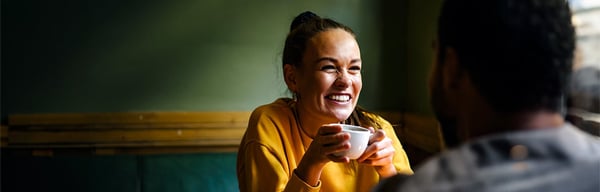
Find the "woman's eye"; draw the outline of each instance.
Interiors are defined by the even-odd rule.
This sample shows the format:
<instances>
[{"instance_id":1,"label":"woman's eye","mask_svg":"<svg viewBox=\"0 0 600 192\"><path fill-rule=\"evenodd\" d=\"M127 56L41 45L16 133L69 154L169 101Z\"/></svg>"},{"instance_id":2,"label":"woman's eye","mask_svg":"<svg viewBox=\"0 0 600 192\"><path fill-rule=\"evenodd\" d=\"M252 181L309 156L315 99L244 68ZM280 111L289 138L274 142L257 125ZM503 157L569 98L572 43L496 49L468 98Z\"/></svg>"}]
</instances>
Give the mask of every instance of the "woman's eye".
<instances>
[{"instance_id":1,"label":"woman's eye","mask_svg":"<svg viewBox=\"0 0 600 192\"><path fill-rule=\"evenodd\" d=\"M323 66L321 69L322 71L329 72L337 72L337 70L334 66L330 65L325 65L327 66Z\"/></svg>"},{"instance_id":2,"label":"woman's eye","mask_svg":"<svg viewBox=\"0 0 600 192\"><path fill-rule=\"evenodd\" d=\"M358 66L354 66L350 68L350 71L356 72L360 72L361 71L361 67Z\"/></svg>"}]
</instances>

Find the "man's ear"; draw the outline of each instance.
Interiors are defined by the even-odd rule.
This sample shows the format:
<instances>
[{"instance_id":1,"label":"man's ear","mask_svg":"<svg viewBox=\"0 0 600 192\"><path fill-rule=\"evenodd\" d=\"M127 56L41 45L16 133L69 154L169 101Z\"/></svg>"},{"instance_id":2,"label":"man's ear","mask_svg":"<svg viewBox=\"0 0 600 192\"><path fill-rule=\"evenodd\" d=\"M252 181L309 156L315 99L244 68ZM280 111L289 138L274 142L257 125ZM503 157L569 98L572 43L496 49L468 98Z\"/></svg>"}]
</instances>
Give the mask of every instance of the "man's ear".
<instances>
[{"instance_id":1,"label":"man's ear","mask_svg":"<svg viewBox=\"0 0 600 192\"><path fill-rule=\"evenodd\" d=\"M290 64L284 64L283 71L284 69L284 79L289 90L295 93L296 92L297 92L296 73L296 68L294 65Z\"/></svg>"},{"instance_id":2,"label":"man's ear","mask_svg":"<svg viewBox=\"0 0 600 192\"><path fill-rule=\"evenodd\" d=\"M454 89L459 88L461 80L462 80L464 73L460 67L459 64L459 59L455 49L451 47L446 47L444 51L445 51L444 63L442 64L443 68L442 72L444 80L444 85L443 85L445 89Z\"/></svg>"}]
</instances>

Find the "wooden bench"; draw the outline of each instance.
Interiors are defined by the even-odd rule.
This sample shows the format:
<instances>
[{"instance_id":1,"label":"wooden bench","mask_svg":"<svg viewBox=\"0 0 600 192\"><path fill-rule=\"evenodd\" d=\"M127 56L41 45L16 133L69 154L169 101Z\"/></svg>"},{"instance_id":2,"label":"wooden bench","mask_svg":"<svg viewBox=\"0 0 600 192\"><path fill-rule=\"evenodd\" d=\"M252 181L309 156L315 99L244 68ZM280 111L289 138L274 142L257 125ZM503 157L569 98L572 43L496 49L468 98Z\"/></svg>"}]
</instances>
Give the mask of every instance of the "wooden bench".
<instances>
[{"instance_id":1,"label":"wooden bench","mask_svg":"<svg viewBox=\"0 0 600 192\"><path fill-rule=\"evenodd\" d=\"M120 113L88 113L66 114L22 114L9 116L9 127L7 131L7 140L5 148L31 150L33 155L51 155L57 152L76 149L102 155L124 153L128 154L211 152L235 152L244 133L250 113L246 112L124 112Z\"/></svg>"},{"instance_id":2,"label":"wooden bench","mask_svg":"<svg viewBox=\"0 0 600 192\"><path fill-rule=\"evenodd\" d=\"M130 112L108 113L70 113L48 114L17 114L9 116L9 126L2 126L2 146L10 151L37 156L51 156L64 153L78 153L98 155L127 154L154 154L177 153L218 152L236 152L245 131L250 112ZM437 122L433 117L418 115L409 113L387 112L376 112L392 123L414 166L444 148Z\"/></svg>"}]
</instances>

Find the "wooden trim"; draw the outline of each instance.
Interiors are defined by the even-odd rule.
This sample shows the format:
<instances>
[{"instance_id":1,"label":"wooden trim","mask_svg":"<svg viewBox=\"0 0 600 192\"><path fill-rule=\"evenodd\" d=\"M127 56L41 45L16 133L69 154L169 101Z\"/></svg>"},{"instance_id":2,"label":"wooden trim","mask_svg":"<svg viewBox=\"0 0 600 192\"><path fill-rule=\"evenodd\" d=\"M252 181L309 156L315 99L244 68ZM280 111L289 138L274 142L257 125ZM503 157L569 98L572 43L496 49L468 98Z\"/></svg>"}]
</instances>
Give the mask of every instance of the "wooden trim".
<instances>
[{"instance_id":1,"label":"wooden trim","mask_svg":"<svg viewBox=\"0 0 600 192\"><path fill-rule=\"evenodd\" d=\"M66 151L74 149L86 150L95 149L97 155L125 153L161 153L178 152L176 153L205 151L212 152L233 152L238 146L245 131L250 112L122 112L118 113L93 113L71 114L21 114L9 116L9 129L7 133L7 144L4 148L19 150L32 149L32 155L41 154L46 155L58 154L47 151L58 150Z\"/></svg>"},{"instance_id":2,"label":"wooden trim","mask_svg":"<svg viewBox=\"0 0 600 192\"><path fill-rule=\"evenodd\" d=\"M52 150L69 151L73 149L88 150L92 149L92 154L102 155L126 153L167 153L200 152L204 151L213 152L235 152L245 131L251 112L121 112L115 113L27 114L9 115L9 128L2 126L3 148L18 150L33 150L32 154L45 155L60 154ZM396 112L376 112L392 123L403 144L415 146L431 153L438 152L443 149L440 133L437 122L433 117L421 116L413 114L403 114Z\"/></svg>"},{"instance_id":3,"label":"wooden trim","mask_svg":"<svg viewBox=\"0 0 600 192\"><path fill-rule=\"evenodd\" d=\"M76 113L42 114L17 114L9 116L9 126L51 125L78 125L101 124L151 124L174 123L180 124L193 123L224 123L228 122L232 123L237 122L247 122L250 112L118 112L116 113Z\"/></svg>"},{"instance_id":4,"label":"wooden trim","mask_svg":"<svg viewBox=\"0 0 600 192\"><path fill-rule=\"evenodd\" d=\"M120 127L116 126L106 129L87 129L77 130L70 127L66 129L54 126L49 129L41 129L44 127L36 127L36 129L29 129L23 128L10 130L8 134L9 140L9 144L13 145L16 144L116 144L139 143L154 143L178 141L215 141L214 143L234 144L229 141L241 139L245 130L245 126L231 125L232 126L212 127L205 127L199 126L195 128L179 128L175 127L159 128L134 129L127 127Z\"/></svg>"}]
</instances>

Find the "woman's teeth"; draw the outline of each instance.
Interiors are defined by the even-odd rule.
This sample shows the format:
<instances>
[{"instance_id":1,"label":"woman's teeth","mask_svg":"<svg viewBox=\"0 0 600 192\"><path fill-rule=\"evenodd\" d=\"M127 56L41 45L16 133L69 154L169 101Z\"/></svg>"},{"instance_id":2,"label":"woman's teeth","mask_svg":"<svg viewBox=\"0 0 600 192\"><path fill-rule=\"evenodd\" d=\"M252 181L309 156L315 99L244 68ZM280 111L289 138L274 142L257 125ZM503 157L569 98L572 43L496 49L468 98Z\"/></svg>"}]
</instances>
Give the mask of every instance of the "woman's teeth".
<instances>
[{"instance_id":1,"label":"woman's teeth","mask_svg":"<svg viewBox=\"0 0 600 192\"><path fill-rule=\"evenodd\" d=\"M328 96L328 98L334 100L342 102L348 101L350 100L350 96L346 95L330 95L332 96Z\"/></svg>"}]
</instances>

